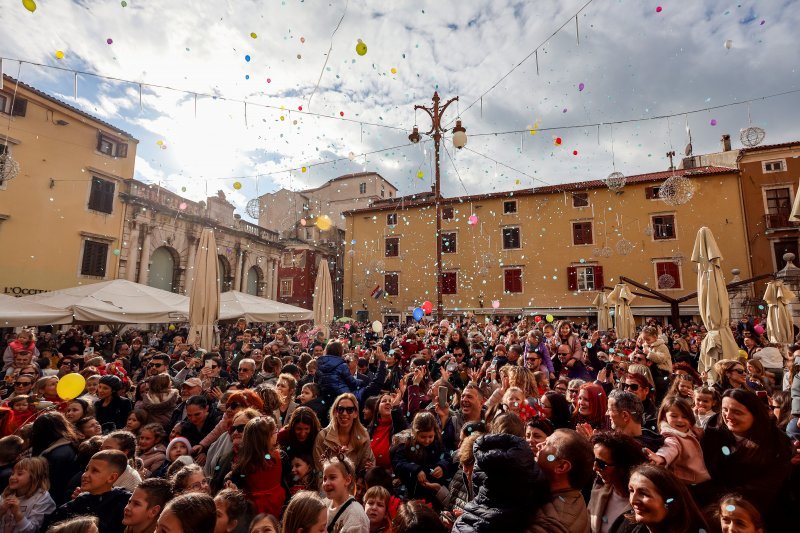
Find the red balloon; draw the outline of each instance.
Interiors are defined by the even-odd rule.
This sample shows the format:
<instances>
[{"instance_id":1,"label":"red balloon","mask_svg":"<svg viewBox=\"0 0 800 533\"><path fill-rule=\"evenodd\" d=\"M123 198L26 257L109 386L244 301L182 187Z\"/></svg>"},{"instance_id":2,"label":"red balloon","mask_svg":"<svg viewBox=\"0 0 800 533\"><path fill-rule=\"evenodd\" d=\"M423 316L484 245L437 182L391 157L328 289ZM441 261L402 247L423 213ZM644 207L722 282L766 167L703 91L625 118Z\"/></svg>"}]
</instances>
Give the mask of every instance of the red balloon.
<instances>
[{"instance_id":1,"label":"red balloon","mask_svg":"<svg viewBox=\"0 0 800 533\"><path fill-rule=\"evenodd\" d=\"M534 316L534 320L537 324L538 323L542 321L542 317L538 315Z\"/></svg>"},{"instance_id":2,"label":"red balloon","mask_svg":"<svg viewBox=\"0 0 800 533\"><path fill-rule=\"evenodd\" d=\"M429 301L426 301L422 303L421 307L425 313L426 315L431 314L433 308L433 304Z\"/></svg>"}]
</instances>

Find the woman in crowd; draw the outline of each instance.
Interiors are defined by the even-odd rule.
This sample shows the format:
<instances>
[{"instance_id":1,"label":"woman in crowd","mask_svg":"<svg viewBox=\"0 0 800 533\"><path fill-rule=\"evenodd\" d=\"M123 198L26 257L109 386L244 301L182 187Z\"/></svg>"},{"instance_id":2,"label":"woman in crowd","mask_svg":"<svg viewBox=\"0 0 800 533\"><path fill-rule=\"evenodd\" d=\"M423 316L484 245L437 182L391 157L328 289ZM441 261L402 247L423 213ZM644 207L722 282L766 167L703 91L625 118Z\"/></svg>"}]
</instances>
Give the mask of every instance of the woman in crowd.
<instances>
[{"instance_id":1,"label":"woman in crowd","mask_svg":"<svg viewBox=\"0 0 800 533\"><path fill-rule=\"evenodd\" d=\"M623 515L630 511L629 490L629 482L632 470L639 465L645 463L647 459L642 450L642 446L632 438L618 432L600 431L594 433L591 438L594 454L594 470L597 476L592 489L590 499L587 507L590 515L590 524L592 533L617 531L625 519Z\"/></svg>"},{"instance_id":2,"label":"woman in crowd","mask_svg":"<svg viewBox=\"0 0 800 533\"><path fill-rule=\"evenodd\" d=\"M723 359L718 361L714 365L714 370L718 376L719 380L712 385L721 395L726 391L730 389L742 389L746 388L746 371L744 366L739 360L729 359Z\"/></svg>"},{"instance_id":3,"label":"woman in crowd","mask_svg":"<svg viewBox=\"0 0 800 533\"><path fill-rule=\"evenodd\" d=\"M119 395L119 391L123 388L123 384L119 377L112 375L106 375L101 377L97 389L98 401L94 403L95 417L100 424L104 431L111 431L124 428L127 422L127 418L132 408L132 402L127 398Z\"/></svg>"},{"instance_id":4,"label":"woman in crowd","mask_svg":"<svg viewBox=\"0 0 800 533\"><path fill-rule=\"evenodd\" d=\"M282 485L282 467L280 451L277 447L277 434L275 422L270 416L251 419L245 426L241 444L234 460L229 479L244 491L253 506L256 513L268 513L278 517L286 497L286 493Z\"/></svg>"},{"instance_id":5,"label":"woman in crowd","mask_svg":"<svg viewBox=\"0 0 800 533\"><path fill-rule=\"evenodd\" d=\"M66 491L69 481L77 471L76 456L76 448L81 438L61 413L51 411L40 415L33 423L29 437L32 455L44 458L48 462L48 467L50 487L49 492L56 505L60 505L66 501L68 497Z\"/></svg>"},{"instance_id":6,"label":"woman in crowd","mask_svg":"<svg viewBox=\"0 0 800 533\"><path fill-rule=\"evenodd\" d=\"M542 413L551 423L554 429L573 428L574 424L571 420L570 405L565 395L559 393L555 391L548 391L541 397L539 405Z\"/></svg>"},{"instance_id":7,"label":"woman in crowd","mask_svg":"<svg viewBox=\"0 0 800 533\"><path fill-rule=\"evenodd\" d=\"M214 494L224 487L226 479L231 471L235 457L239 455L241 449L244 430L248 422L263 415L260 412L252 408L245 408L236 413L227 432L227 441L230 442L230 448L226 448L228 451L210 455L204 466L204 473L211 477L210 484Z\"/></svg>"},{"instance_id":8,"label":"woman in crowd","mask_svg":"<svg viewBox=\"0 0 800 533\"><path fill-rule=\"evenodd\" d=\"M618 533L659 533L708 531L708 525L688 491L686 485L672 475L668 470L652 465L640 465L631 472L629 484L629 498L631 509L625 516L626 522L618 529Z\"/></svg>"},{"instance_id":9,"label":"woman in crowd","mask_svg":"<svg viewBox=\"0 0 800 533\"><path fill-rule=\"evenodd\" d=\"M409 428L400 406L396 404L396 395L383 394L378 397L376 409L368 427L370 438L370 445L377 465L391 472L392 467L390 453L392 438L398 433Z\"/></svg>"},{"instance_id":10,"label":"woman in crowd","mask_svg":"<svg viewBox=\"0 0 800 533\"><path fill-rule=\"evenodd\" d=\"M573 416L573 420L576 425L581 427L590 426L592 430L605 429L608 425L607 414L607 398L604 389L600 385L593 383L585 383L579 389L577 408Z\"/></svg>"},{"instance_id":11,"label":"woman in crowd","mask_svg":"<svg viewBox=\"0 0 800 533\"><path fill-rule=\"evenodd\" d=\"M361 474L375 465L375 458L371 448L369 434L360 421L358 415L358 402L353 394L345 393L337 397L333 403L330 413L331 422L328 426L322 429L317 437L314 449L314 456L315 466L318 471L322 471L322 464L325 457L335 457L340 451L344 450L345 455L350 459L355 467L356 474Z\"/></svg>"},{"instance_id":12,"label":"woman in crowd","mask_svg":"<svg viewBox=\"0 0 800 533\"><path fill-rule=\"evenodd\" d=\"M283 373L279 375L275 386L278 392L280 400L280 404L275 413L279 427L283 427L290 417L298 405L294 400L297 385L297 381L291 374Z\"/></svg>"},{"instance_id":13,"label":"woman in crowd","mask_svg":"<svg viewBox=\"0 0 800 533\"><path fill-rule=\"evenodd\" d=\"M212 474L214 467L218 465L226 454L230 454L232 447L229 431L232 421L237 414L244 409L251 408L262 411L264 406L262 397L252 390L233 391L224 402L224 412L218 423L200 442L198 446L194 448L195 453L206 454L206 465L205 470L208 475Z\"/></svg>"}]
</instances>

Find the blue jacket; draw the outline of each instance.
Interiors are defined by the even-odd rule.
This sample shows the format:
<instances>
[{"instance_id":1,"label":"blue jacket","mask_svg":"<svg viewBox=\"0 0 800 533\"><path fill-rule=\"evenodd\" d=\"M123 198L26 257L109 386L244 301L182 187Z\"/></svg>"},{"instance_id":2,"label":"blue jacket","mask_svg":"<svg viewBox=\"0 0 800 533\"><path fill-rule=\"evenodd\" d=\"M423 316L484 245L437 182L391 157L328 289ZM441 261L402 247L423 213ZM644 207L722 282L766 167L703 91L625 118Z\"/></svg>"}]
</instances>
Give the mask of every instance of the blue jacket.
<instances>
[{"instance_id":1,"label":"blue jacket","mask_svg":"<svg viewBox=\"0 0 800 533\"><path fill-rule=\"evenodd\" d=\"M363 384L351 374L347 364L343 358L335 355L323 355L318 360L318 369L315 375L315 380L321 391L321 397L325 400L327 405L331 405L337 396L344 393L355 393Z\"/></svg>"}]
</instances>

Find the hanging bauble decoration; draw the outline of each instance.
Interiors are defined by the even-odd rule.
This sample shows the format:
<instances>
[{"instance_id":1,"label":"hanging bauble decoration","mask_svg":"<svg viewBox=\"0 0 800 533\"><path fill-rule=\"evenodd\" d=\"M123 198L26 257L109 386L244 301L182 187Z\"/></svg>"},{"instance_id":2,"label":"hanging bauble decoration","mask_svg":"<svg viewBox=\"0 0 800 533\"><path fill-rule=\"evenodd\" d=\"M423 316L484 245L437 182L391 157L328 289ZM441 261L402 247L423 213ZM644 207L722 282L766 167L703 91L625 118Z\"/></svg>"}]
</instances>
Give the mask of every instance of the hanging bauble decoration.
<instances>
[{"instance_id":1,"label":"hanging bauble decoration","mask_svg":"<svg viewBox=\"0 0 800 533\"><path fill-rule=\"evenodd\" d=\"M615 171L608 175L604 182L610 191L620 191L625 187L627 179L622 173Z\"/></svg>"},{"instance_id":2,"label":"hanging bauble decoration","mask_svg":"<svg viewBox=\"0 0 800 533\"><path fill-rule=\"evenodd\" d=\"M677 265L681 265L685 259L685 257L683 253L679 250L678 250L673 253L673 254L671 258L673 262Z\"/></svg>"},{"instance_id":3,"label":"hanging bauble decoration","mask_svg":"<svg viewBox=\"0 0 800 533\"><path fill-rule=\"evenodd\" d=\"M261 209L260 201L257 197L248 201L246 205L246 212L250 217L254 219L258 219L260 215Z\"/></svg>"},{"instance_id":4,"label":"hanging bauble decoration","mask_svg":"<svg viewBox=\"0 0 800 533\"><path fill-rule=\"evenodd\" d=\"M673 175L664 182L660 187L658 192L658 196L661 200L670 205L682 205L688 202L693 198L695 191L695 186L688 178L681 176Z\"/></svg>"},{"instance_id":5,"label":"hanging bauble decoration","mask_svg":"<svg viewBox=\"0 0 800 533\"><path fill-rule=\"evenodd\" d=\"M8 151L5 151L0 157L0 184L11 180L18 176L20 168L19 163L13 159Z\"/></svg>"},{"instance_id":6,"label":"hanging bauble decoration","mask_svg":"<svg viewBox=\"0 0 800 533\"><path fill-rule=\"evenodd\" d=\"M634 244L630 241L624 238L623 238L616 242L615 248L618 254L624 256L630 254L634 248Z\"/></svg>"},{"instance_id":7,"label":"hanging bauble decoration","mask_svg":"<svg viewBox=\"0 0 800 533\"><path fill-rule=\"evenodd\" d=\"M674 287L676 282L675 278L669 274L662 274L658 279L658 289L670 289Z\"/></svg>"},{"instance_id":8,"label":"hanging bauble decoration","mask_svg":"<svg viewBox=\"0 0 800 533\"><path fill-rule=\"evenodd\" d=\"M742 144L747 147L755 147L762 143L766 135L765 130L759 127L754 126L750 126L740 130L740 140Z\"/></svg>"}]
</instances>

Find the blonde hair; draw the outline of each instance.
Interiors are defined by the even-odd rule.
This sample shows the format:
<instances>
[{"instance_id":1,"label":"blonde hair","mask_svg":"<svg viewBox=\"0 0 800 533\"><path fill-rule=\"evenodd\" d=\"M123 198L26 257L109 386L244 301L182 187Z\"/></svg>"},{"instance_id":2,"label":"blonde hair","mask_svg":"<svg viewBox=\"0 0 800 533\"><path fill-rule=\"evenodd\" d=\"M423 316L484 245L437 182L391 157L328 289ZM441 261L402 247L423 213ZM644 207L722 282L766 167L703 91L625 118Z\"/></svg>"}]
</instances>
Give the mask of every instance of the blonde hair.
<instances>
[{"instance_id":1,"label":"blonde hair","mask_svg":"<svg viewBox=\"0 0 800 533\"><path fill-rule=\"evenodd\" d=\"M371 440L366 428L362 425L358 416L355 416L350 431L350 446L353 447L357 444L369 446ZM352 402L356 410L356 415L359 410L359 404L357 399L353 393L343 393L335 399L330 410L330 422L337 434L340 434L340 429L338 424L338 420L336 416L336 409L343 400L348 400Z\"/></svg>"},{"instance_id":2,"label":"blonde hair","mask_svg":"<svg viewBox=\"0 0 800 533\"><path fill-rule=\"evenodd\" d=\"M13 470L24 470L28 472L30 476L30 484L25 493L17 493L8 487L3 491L2 496L6 497L13 494L21 498L28 498L40 490L45 492L49 490L50 486L49 475L49 466L47 460L41 457L32 457L30 458L23 458L14 464Z\"/></svg>"},{"instance_id":3,"label":"blonde hair","mask_svg":"<svg viewBox=\"0 0 800 533\"><path fill-rule=\"evenodd\" d=\"M655 387L654 381L650 369L646 365L636 364L630 364L627 370L627 374L639 374L645 377L651 388L651 389Z\"/></svg>"}]
</instances>

